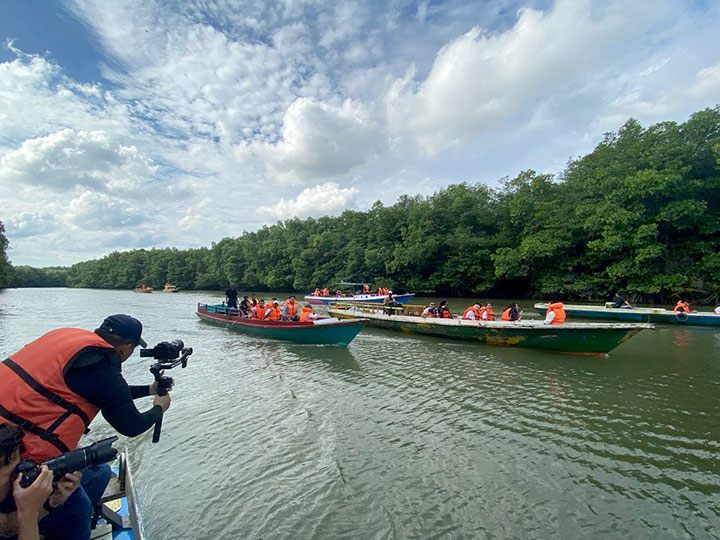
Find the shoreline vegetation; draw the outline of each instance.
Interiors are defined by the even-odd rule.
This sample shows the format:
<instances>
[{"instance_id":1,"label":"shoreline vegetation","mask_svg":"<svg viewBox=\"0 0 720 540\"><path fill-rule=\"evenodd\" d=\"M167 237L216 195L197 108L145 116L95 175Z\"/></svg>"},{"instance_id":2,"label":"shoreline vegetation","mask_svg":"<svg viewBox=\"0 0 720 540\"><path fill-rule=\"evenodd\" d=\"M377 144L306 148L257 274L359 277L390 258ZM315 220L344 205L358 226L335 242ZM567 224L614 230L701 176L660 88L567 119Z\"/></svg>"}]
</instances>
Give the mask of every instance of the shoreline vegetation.
<instances>
[{"instance_id":1,"label":"shoreline vegetation","mask_svg":"<svg viewBox=\"0 0 720 540\"><path fill-rule=\"evenodd\" d=\"M377 201L367 212L347 211L337 217L292 219L198 249L137 249L63 267L36 268L12 265L7 257L8 240L0 221L0 287L73 287L131 289L142 284L159 289L168 281L185 290L225 290L231 283L242 289L304 293L342 281L363 281L379 286L437 296L537 298L557 295L566 299L590 301L607 298L619 290L636 303L672 303L679 295L707 305L720 299L720 105L694 113L685 123L663 122L644 128L632 118L616 132L609 132L590 154L571 160L557 176L526 170L494 189L482 184L456 183L427 197L405 195L388 208Z\"/></svg>"}]
</instances>

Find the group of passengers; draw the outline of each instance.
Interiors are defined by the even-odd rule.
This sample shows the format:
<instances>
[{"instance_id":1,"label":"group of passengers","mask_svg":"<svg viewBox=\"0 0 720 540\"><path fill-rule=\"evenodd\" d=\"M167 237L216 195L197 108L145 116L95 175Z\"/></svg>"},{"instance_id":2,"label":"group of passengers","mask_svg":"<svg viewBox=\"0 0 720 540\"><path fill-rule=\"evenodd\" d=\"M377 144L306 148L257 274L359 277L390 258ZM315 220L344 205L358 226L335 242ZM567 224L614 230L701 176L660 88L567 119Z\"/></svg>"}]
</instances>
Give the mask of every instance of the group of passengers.
<instances>
[{"instance_id":1,"label":"group of passengers","mask_svg":"<svg viewBox=\"0 0 720 540\"><path fill-rule=\"evenodd\" d=\"M258 299L255 294L249 296L243 296L242 300L238 303L238 295L236 286L231 286L226 292L226 304L229 309L237 309L240 316L250 319L259 319L271 321L294 321L307 322L318 318L311 305L307 303L300 308L295 296L290 296L281 307L277 298L272 298L266 302L264 299Z\"/></svg>"},{"instance_id":2,"label":"group of passengers","mask_svg":"<svg viewBox=\"0 0 720 540\"><path fill-rule=\"evenodd\" d=\"M466 308L461 318L462 320L495 321L495 314L493 310L491 301L483 305L476 303ZM421 317L426 318L443 318L452 319L454 318L447 305L447 300L443 300L437 307L435 302L430 302L428 306L422 311ZM544 323L559 325L565 322L566 316L562 302L550 302ZM513 302L506 307L501 314L500 321L507 322L517 322L521 320L523 312L519 308L518 304Z\"/></svg>"},{"instance_id":3,"label":"group of passengers","mask_svg":"<svg viewBox=\"0 0 720 540\"><path fill-rule=\"evenodd\" d=\"M321 289L316 287L311 296L324 297L330 297L330 290L326 287ZM358 294L371 294L371 290L369 284L363 284L361 289L359 289L355 292ZM386 287L378 287L377 292L378 296L388 295L392 292ZM335 297L344 297L343 292L340 290L335 290Z\"/></svg>"}]
</instances>

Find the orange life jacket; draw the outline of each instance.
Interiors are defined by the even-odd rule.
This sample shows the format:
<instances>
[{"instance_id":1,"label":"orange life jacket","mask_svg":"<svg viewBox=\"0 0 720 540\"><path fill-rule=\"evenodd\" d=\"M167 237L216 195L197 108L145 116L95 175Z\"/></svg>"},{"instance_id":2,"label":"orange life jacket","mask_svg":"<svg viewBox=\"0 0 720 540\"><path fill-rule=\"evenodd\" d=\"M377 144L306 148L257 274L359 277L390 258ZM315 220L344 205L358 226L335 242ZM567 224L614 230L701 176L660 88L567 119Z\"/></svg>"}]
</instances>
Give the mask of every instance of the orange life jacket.
<instances>
[{"instance_id":1,"label":"orange life jacket","mask_svg":"<svg viewBox=\"0 0 720 540\"><path fill-rule=\"evenodd\" d=\"M563 303L559 302L554 303L548 305L548 311L555 311L555 316L551 324L558 325L564 323L566 319L566 315L565 311L563 307Z\"/></svg>"},{"instance_id":2,"label":"orange life jacket","mask_svg":"<svg viewBox=\"0 0 720 540\"><path fill-rule=\"evenodd\" d=\"M27 345L0 364L0 423L14 423L24 428L24 457L40 462L60 455L76 448L79 440L99 411L97 407L69 389L64 379L64 373L79 352L87 348L116 349L98 335L88 330L69 328L63 328L49 332Z\"/></svg>"},{"instance_id":3,"label":"orange life jacket","mask_svg":"<svg viewBox=\"0 0 720 540\"><path fill-rule=\"evenodd\" d=\"M467 308L463 314L462 319L468 320L468 313L472 311L475 315L475 320L480 320L480 311L476 308L473 306Z\"/></svg>"},{"instance_id":4,"label":"orange life jacket","mask_svg":"<svg viewBox=\"0 0 720 540\"><path fill-rule=\"evenodd\" d=\"M322 291L322 296L330 296L330 292L328 288L324 288Z\"/></svg>"},{"instance_id":5,"label":"orange life jacket","mask_svg":"<svg viewBox=\"0 0 720 540\"><path fill-rule=\"evenodd\" d=\"M510 316L511 308L508 308L503 311L501 318L502 321L508 321L512 322L513 320Z\"/></svg>"},{"instance_id":6,"label":"orange life jacket","mask_svg":"<svg viewBox=\"0 0 720 540\"><path fill-rule=\"evenodd\" d=\"M269 320L278 320L281 318L281 314L279 308L272 306L267 306L265 310L264 319Z\"/></svg>"},{"instance_id":7,"label":"orange life jacket","mask_svg":"<svg viewBox=\"0 0 720 540\"><path fill-rule=\"evenodd\" d=\"M262 319L267 308L266 306L260 306L259 303L253 307L250 311L253 319Z\"/></svg>"},{"instance_id":8,"label":"orange life jacket","mask_svg":"<svg viewBox=\"0 0 720 540\"><path fill-rule=\"evenodd\" d=\"M317 287L313 293L313 296L320 296L321 294L320 290Z\"/></svg>"},{"instance_id":9,"label":"orange life jacket","mask_svg":"<svg viewBox=\"0 0 720 540\"><path fill-rule=\"evenodd\" d=\"M364 284L363 287L363 293L366 294L370 293L370 287L366 284Z\"/></svg>"},{"instance_id":10,"label":"orange life jacket","mask_svg":"<svg viewBox=\"0 0 720 540\"><path fill-rule=\"evenodd\" d=\"M682 308L686 314L690 312L690 306L686 302L678 301L674 309L674 312L680 312L680 308Z\"/></svg>"},{"instance_id":11,"label":"orange life jacket","mask_svg":"<svg viewBox=\"0 0 720 540\"><path fill-rule=\"evenodd\" d=\"M287 301L286 299L287 315L290 319L291 318L295 316L297 312L297 302L292 302L288 299Z\"/></svg>"},{"instance_id":12,"label":"orange life jacket","mask_svg":"<svg viewBox=\"0 0 720 540\"><path fill-rule=\"evenodd\" d=\"M489 308L485 306L480 309L480 317L479 317L482 321L482 317L483 313L487 312L487 320L490 321L494 321L494 313L491 308Z\"/></svg>"},{"instance_id":13,"label":"orange life jacket","mask_svg":"<svg viewBox=\"0 0 720 540\"><path fill-rule=\"evenodd\" d=\"M453 316L449 309L445 306L439 308L439 317L452 319L454 317Z\"/></svg>"},{"instance_id":14,"label":"orange life jacket","mask_svg":"<svg viewBox=\"0 0 720 540\"><path fill-rule=\"evenodd\" d=\"M301 312L299 319L300 322L307 322L308 316L313 312L312 308L304 307L302 307Z\"/></svg>"}]
</instances>

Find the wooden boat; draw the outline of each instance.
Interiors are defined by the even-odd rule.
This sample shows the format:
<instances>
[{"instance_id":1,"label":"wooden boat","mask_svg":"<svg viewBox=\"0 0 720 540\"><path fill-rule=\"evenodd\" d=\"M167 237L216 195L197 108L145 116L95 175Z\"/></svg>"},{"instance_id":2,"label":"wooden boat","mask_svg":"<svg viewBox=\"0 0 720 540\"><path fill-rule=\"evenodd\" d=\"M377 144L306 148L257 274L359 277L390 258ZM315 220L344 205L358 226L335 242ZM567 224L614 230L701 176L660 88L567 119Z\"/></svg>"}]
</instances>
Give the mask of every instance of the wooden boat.
<instances>
[{"instance_id":1,"label":"wooden boat","mask_svg":"<svg viewBox=\"0 0 720 540\"><path fill-rule=\"evenodd\" d=\"M95 540L144 540L144 534L140 518L138 501L134 487L130 465L126 451L123 450L119 458L118 467L113 468L116 475L112 478L101 499L100 517L92 531L91 537Z\"/></svg>"},{"instance_id":2,"label":"wooden boat","mask_svg":"<svg viewBox=\"0 0 720 540\"><path fill-rule=\"evenodd\" d=\"M582 305L564 305L564 310L569 317L600 319L653 323L690 325L711 326L720 326L720 315L709 312L678 313L662 308L615 308L606 306ZM548 303L537 303L534 307L543 316L547 310Z\"/></svg>"},{"instance_id":3,"label":"wooden boat","mask_svg":"<svg viewBox=\"0 0 720 540\"><path fill-rule=\"evenodd\" d=\"M322 296L308 295L304 296L304 301L314 305L327 305L340 302L349 303L357 302L360 303L366 303L383 304L385 300L389 295L363 294L356 294L345 296ZM413 293L393 295L393 299L399 303L403 304L412 299L416 295Z\"/></svg>"},{"instance_id":4,"label":"wooden boat","mask_svg":"<svg viewBox=\"0 0 720 540\"><path fill-rule=\"evenodd\" d=\"M143 285L141 287L133 289L133 292L140 293L152 293L154 288Z\"/></svg>"},{"instance_id":5,"label":"wooden boat","mask_svg":"<svg viewBox=\"0 0 720 540\"><path fill-rule=\"evenodd\" d=\"M605 354L642 330L653 329L654 325L646 324L588 323L567 323L560 325L547 325L540 321L505 322L501 321L477 321L456 319L422 318L407 313L418 313L422 311L422 306L405 306L396 310L393 314L388 314L389 309L372 305L338 304L329 308L329 313L339 319L356 317L360 316L369 319L368 325L411 333L424 334L454 339L469 340L496 346L534 348L573 354L598 355Z\"/></svg>"},{"instance_id":6,"label":"wooden boat","mask_svg":"<svg viewBox=\"0 0 720 540\"><path fill-rule=\"evenodd\" d=\"M163 292L167 292L176 293L180 290L177 286L171 284L171 283L168 282L164 284Z\"/></svg>"},{"instance_id":7,"label":"wooden boat","mask_svg":"<svg viewBox=\"0 0 720 540\"><path fill-rule=\"evenodd\" d=\"M347 346L362 329L368 321L362 318L353 318L341 321L335 318L320 318L313 321L304 322L292 321L274 321L255 319L249 319L241 316L238 310L221 305L198 304L196 315L202 320L234 330L256 335L267 338L289 341L298 343Z\"/></svg>"}]
</instances>

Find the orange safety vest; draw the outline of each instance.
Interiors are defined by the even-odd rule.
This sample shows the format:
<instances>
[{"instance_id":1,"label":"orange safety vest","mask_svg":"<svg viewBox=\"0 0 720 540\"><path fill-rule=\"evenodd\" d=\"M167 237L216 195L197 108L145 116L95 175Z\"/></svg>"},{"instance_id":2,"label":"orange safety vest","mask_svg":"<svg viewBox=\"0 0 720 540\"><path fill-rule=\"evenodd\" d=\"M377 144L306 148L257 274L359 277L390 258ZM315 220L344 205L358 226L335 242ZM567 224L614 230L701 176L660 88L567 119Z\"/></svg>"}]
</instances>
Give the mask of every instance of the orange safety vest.
<instances>
[{"instance_id":1,"label":"orange safety vest","mask_svg":"<svg viewBox=\"0 0 720 540\"><path fill-rule=\"evenodd\" d=\"M674 309L674 312L679 312L679 309L682 307L685 313L689 313L690 312L690 308L689 304L686 303L681 301L678 301Z\"/></svg>"},{"instance_id":2,"label":"orange safety vest","mask_svg":"<svg viewBox=\"0 0 720 540\"><path fill-rule=\"evenodd\" d=\"M290 319L291 318L295 316L297 312L297 302L292 302L291 303L289 299L287 300L286 301L287 311L287 315Z\"/></svg>"},{"instance_id":3,"label":"orange safety vest","mask_svg":"<svg viewBox=\"0 0 720 540\"><path fill-rule=\"evenodd\" d=\"M501 318L502 321L507 321L512 322L513 320L512 318L511 320L510 314L511 308L508 308L503 311Z\"/></svg>"},{"instance_id":4,"label":"orange safety vest","mask_svg":"<svg viewBox=\"0 0 720 540\"><path fill-rule=\"evenodd\" d=\"M322 296L330 296L330 292L328 288L324 288L322 291Z\"/></svg>"},{"instance_id":5,"label":"orange safety vest","mask_svg":"<svg viewBox=\"0 0 720 540\"><path fill-rule=\"evenodd\" d=\"M86 348L116 349L92 331L80 329L63 328L49 332L27 345L0 364L0 423L14 423L25 429L23 437L25 450L21 456L40 462L60 455L76 448L80 438L87 430L90 423L99 411L97 407L69 389L64 379L64 374L79 352Z\"/></svg>"},{"instance_id":6,"label":"orange safety vest","mask_svg":"<svg viewBox=\"0 0 720 540\"><path fill-rule=\"evenodd\" d=\"M320 296L321 294L320 290L317 287L313 293L313 296Z\"/></svg>"},{"instance_id":7,"label":"orange safety vest","mask_svg":"<svg viewBox=\"0 0 720 540\"><path fill-rule=\"evenodd\" d=\"M369 285L365 284L363 286L363 293L366 294L370 293L370 289Z\"/></svg>"},{"instance_id":8,"label":"orange safety vest","mask_svg":"<svg viewBox=\"0 0 720 540\"><path fill-rule=\"evenodd\" d=\"M474 312L476 320L480 320L480 311L473 306L467 308L463 314L462 319L468 320L467 319L469 318L467 316L470 311Z\"/></svg>"},{"instance_id":9,"label":"orange safety vest","mask_svg":"<svg viewBox=\"0 0 720 540\"><path fill-rule=\"evenodd\" d=\"M300 322L307 322L308 316L313 312L312 308L304 307L302 307L301 312L299 319Z\"/></svg>"},{"instance_id":10,"label":"orange safety vest","mask_svg":"<svg viewBox=\"0 0 720 540\"><path fill-rule=\"evenodd\" d=\"M559 302L554 303L548 305L548 311L555 311L555 316L551 324L558 325L564 323L566 319L566 315L565 311L563 307L563 303Z\"/></svg>"},{"instance_id":11,"label":"orange safety vest","mask_svg":"<svg viewBox=\"0 0 720 540\"><path fill-rule=\"evenodd\" d=\"M251 309L252 318L255 319L262 319L266 310L266 306L260 306L259 303Z\"/></svg>"},{"instance_id":12,"label":"orange safety vest","mask_svg":"<svg viewBox=\"0 0 720 540\"><path fill-rule=\"evenodd\" d=\"M490 321L494 321L494 313L491 308L489 308L485 306L481 308L480 313L480 317L479 317L482 321L482 317L483 313L487 312L487 320Z\"/></svg>"},{"instance_id":13,"label":"orange safety vest","mask_svg":"<svg viewBox=\"0 0 720 540\"><path fill-rule=\"evenodd\" d=\"M278 320L282 317L281 316L279 308L277 308L273 306L268 306L270 307L266 307L264 318L267 320Z\"/></svg>"},{"instance_id":14,"label":"orange safety vest","mask_svg":"<svg viewBox=\"0 0 720 540\"><path fill-rule=\"evenodd\" d=\"M440 307L440 312L439 317L452 319L454 317L453 316L449 309L445 306L441 308Z\"/></svg>"}]
</instances>

